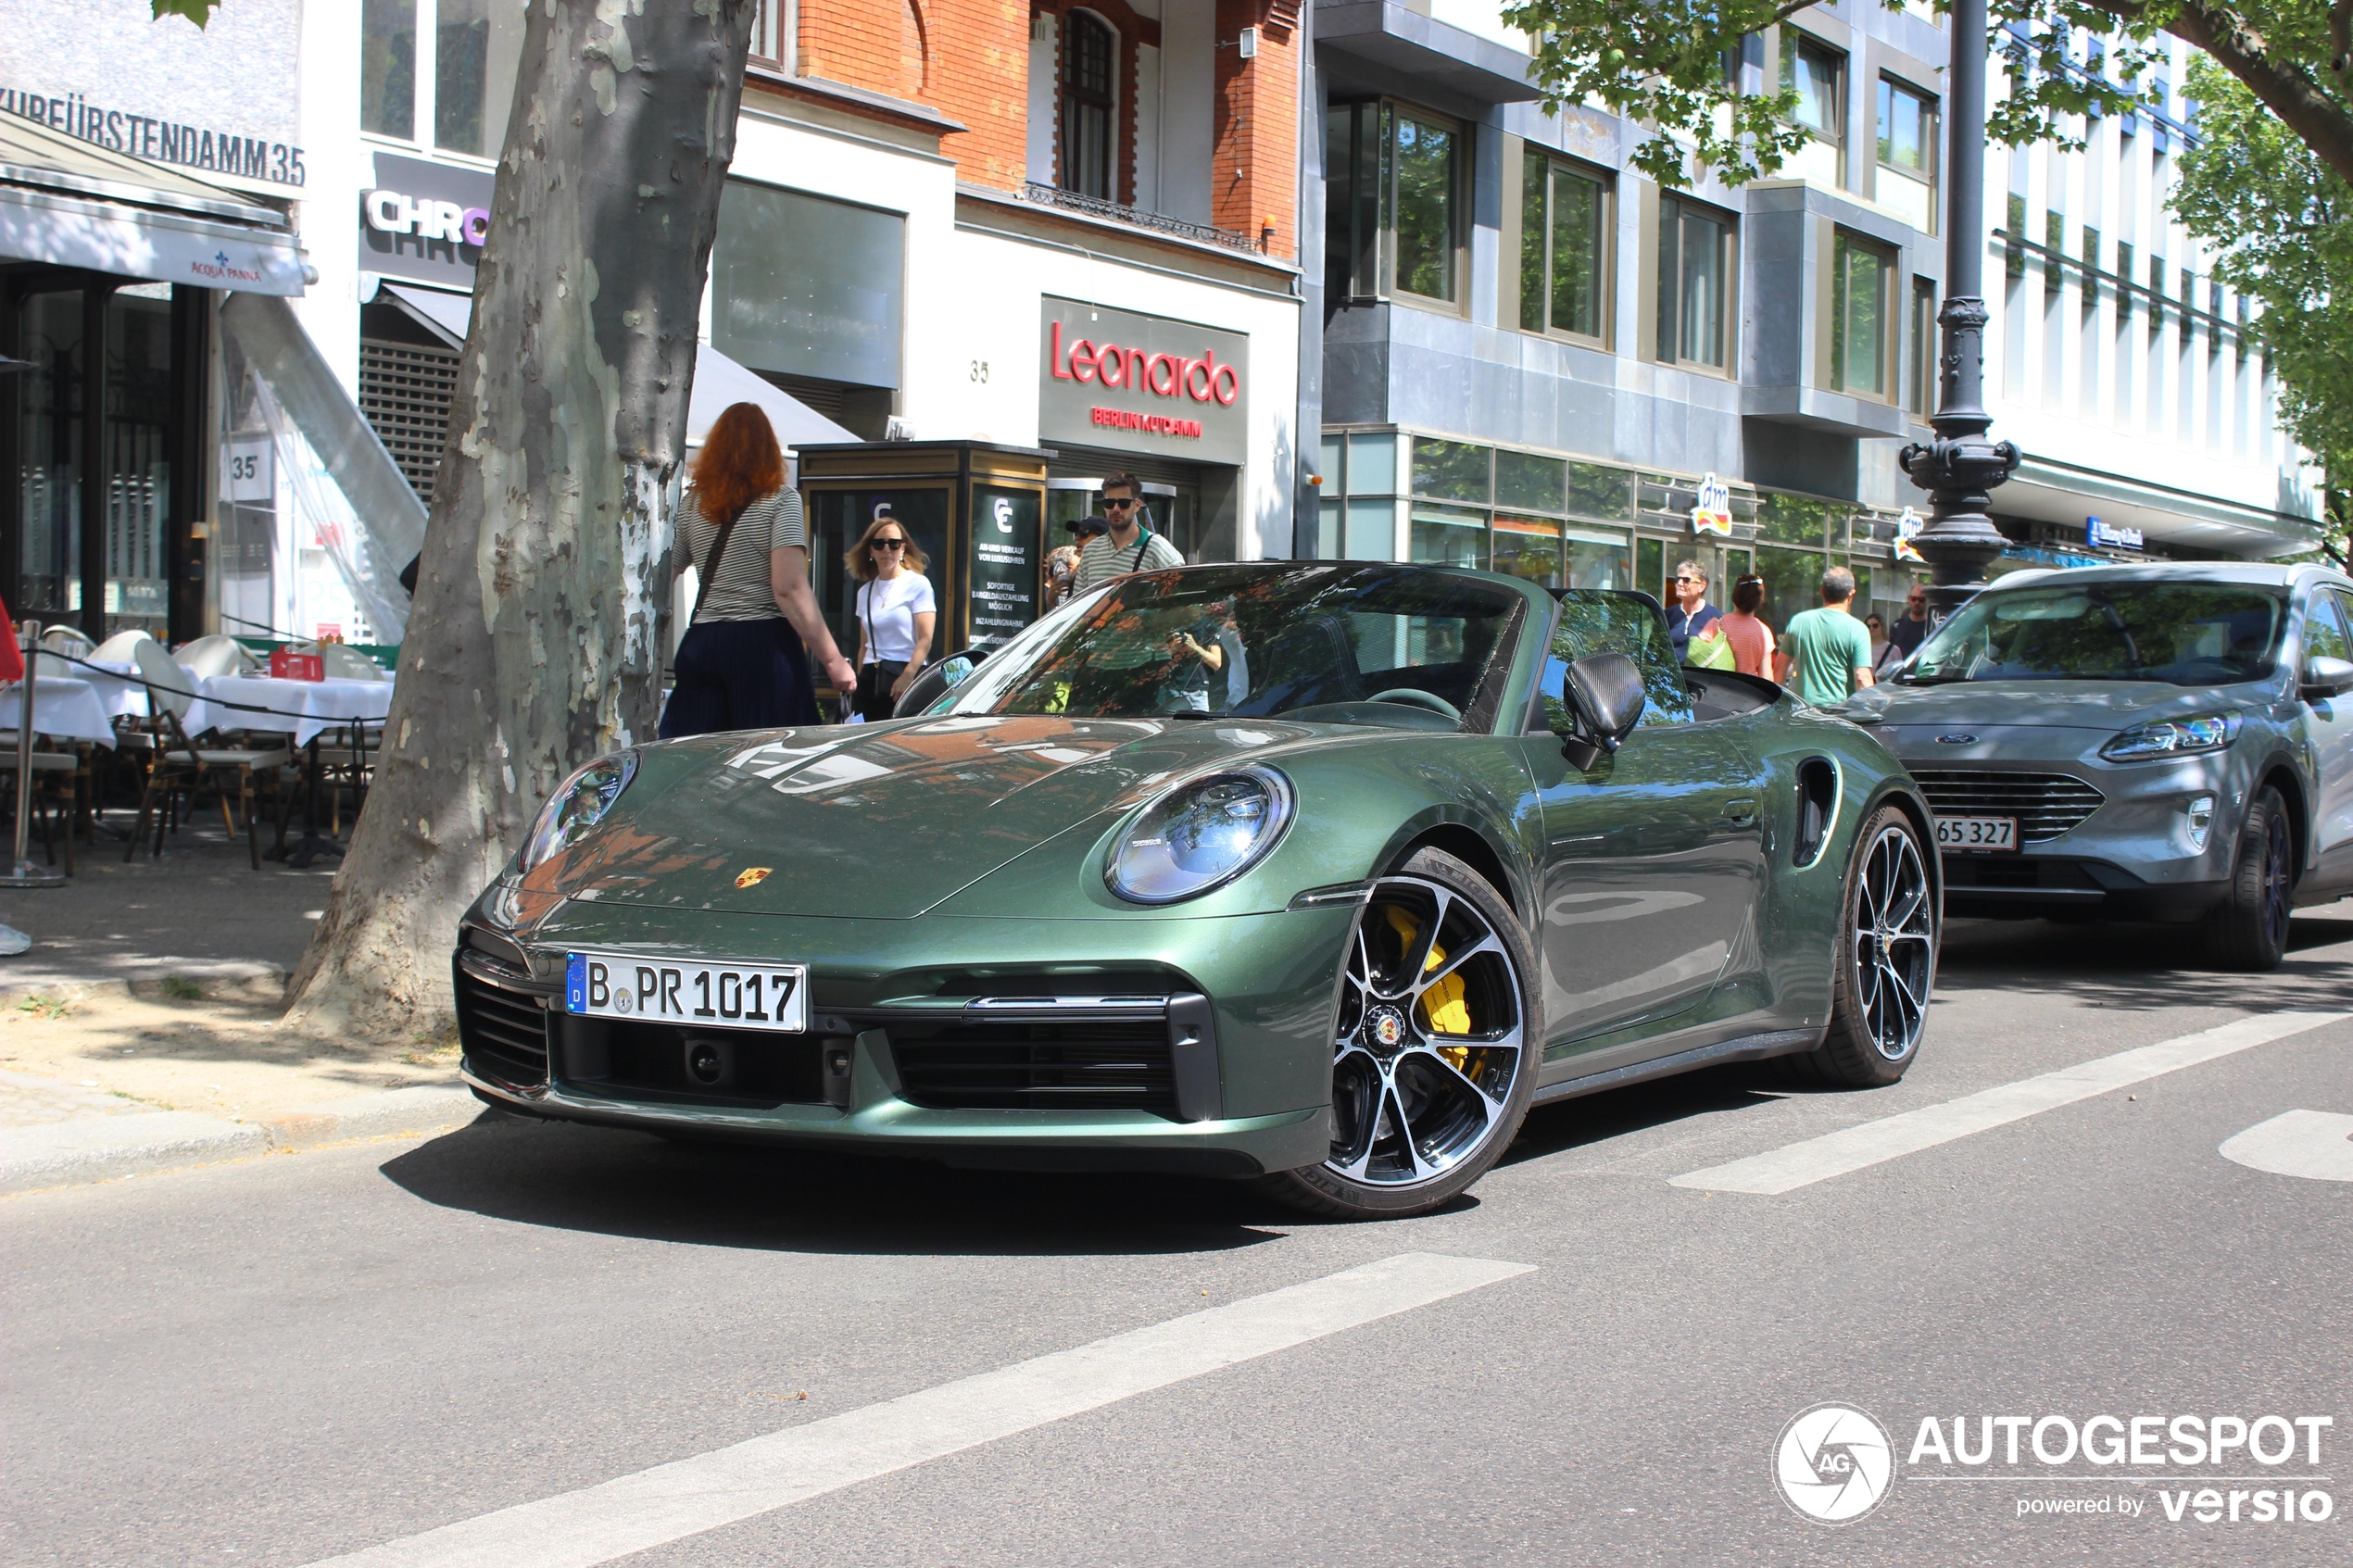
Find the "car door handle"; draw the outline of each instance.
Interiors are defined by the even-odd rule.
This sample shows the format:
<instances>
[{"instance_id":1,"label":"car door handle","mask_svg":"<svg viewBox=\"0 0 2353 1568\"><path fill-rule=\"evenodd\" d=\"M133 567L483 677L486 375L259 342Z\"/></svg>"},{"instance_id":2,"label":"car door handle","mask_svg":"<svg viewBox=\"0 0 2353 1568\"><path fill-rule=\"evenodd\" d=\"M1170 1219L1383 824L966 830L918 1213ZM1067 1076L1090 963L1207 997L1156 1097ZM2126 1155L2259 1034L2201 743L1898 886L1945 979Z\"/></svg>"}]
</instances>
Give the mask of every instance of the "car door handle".
<instances>
[{"instance_id":1,"label":"car door handle","mask_svg":"<svg viewBox=\"0 0 2353 1568\"><path fill-rule=\"evenodd\" d=\"M1744 827L1753 823L1757 818L1757 802L1755 798L1743 797L1727 802L1722 813L1725 820L1737 827Z\"/></svg>"}]
</instances>

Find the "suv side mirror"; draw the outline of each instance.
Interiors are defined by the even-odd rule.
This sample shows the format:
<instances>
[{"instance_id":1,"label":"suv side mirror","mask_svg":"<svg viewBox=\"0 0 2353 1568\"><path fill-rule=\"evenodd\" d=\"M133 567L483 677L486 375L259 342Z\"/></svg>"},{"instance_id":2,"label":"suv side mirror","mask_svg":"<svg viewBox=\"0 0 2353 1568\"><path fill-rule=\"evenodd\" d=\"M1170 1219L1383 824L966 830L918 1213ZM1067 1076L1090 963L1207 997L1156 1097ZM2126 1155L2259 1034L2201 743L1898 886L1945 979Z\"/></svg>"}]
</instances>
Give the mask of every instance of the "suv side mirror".
<instances>
[{"instance_id":1,"label":"suv side mirror","mask_svg":"<svg viewBox=\"0 0 2353 1568\"><path fill-rule=\"evenodd\" d=\"M969 676L986 656L986 652L966 649L949 655L926 666L910 684L907 690L893 707L892 718L913 716L924 711Z\"/></svg>"},{"instance_id":2,"label":"suv side mirror","mask_svg":"<svg viewBox=\"0 0 2353 1568\"><path fill-rule=\"evenodd\" d=\"M1605 653L1588 656L1570 664L1564 677L1563 703L1576 721L1577 731L1563 739L1564 755L1581 771L1590 770L1604 755L1614 753L1641 721L1647 695L1639 665L1623 654Z\"/></svg>"},{"instance_id":3,"label":"suv side mirror","mask_svg":"<svg viewBox=\"0 0 2353 1568\"><path fill-rule=\"evenodd\" d=\"M2322 656L2308 659L2300 682L2300 697L2308 702L2341 696L2353 688L2353 661Z\"/></svg>"}]
</instances>

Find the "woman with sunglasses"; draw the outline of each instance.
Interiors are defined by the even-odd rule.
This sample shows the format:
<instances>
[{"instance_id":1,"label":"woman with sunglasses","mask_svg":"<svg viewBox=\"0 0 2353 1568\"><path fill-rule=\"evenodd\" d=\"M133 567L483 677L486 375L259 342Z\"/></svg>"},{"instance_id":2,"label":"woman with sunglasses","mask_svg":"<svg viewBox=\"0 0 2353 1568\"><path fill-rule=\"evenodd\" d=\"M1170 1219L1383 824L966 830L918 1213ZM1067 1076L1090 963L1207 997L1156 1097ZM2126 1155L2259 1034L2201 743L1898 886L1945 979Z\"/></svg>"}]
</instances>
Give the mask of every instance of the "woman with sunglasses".
<instances>
[{"instance_id":1,"label":"woman with sunglasses","mask_svg":"<svg viewBox=\"0 0 2353 1568\"><path fill-rule=\"evenodd\" d=\"M868 722L887 720L926 659L937 621L935 594L924 571L928 560L896 517L885 509L844 558L854 583L853 606L859 624L858 667L854 710Z\"/></svg>"},{"instance_id":2,"label":"woman with sunglasses","mask_svg":"<svg viewBox=\"0 0 2353 1568\"><path fill-rule=\"evenodd\" d=\"M855 674L834 643L811 587L807 534L801 498L784 480L782 451L766 415L756 404L737 403L719 415L695 460L674 529L679 549L698 573L698 596L675 657L676 682L659 723L662 739L738 730L814 725L820 722L808 662L810 653L838 690L849 691Z\"/></svg>"}]
</instances>

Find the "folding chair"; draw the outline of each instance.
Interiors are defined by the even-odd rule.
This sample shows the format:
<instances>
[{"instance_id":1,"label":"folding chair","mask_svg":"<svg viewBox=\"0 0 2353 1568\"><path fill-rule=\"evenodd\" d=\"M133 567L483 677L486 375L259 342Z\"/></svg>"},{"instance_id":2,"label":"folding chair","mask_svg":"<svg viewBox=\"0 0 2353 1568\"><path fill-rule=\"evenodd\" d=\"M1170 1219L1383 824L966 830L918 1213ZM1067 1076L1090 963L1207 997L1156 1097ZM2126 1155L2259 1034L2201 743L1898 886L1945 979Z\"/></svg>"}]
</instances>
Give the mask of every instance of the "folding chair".
<instances>
[{"instance_id":1,"label":"folding chair","mask_svg":"<svg viewBox=\"0 0 2353 1568\"><path fill-rule=\"evenodd\" d=\"M166 796L185 784L191 794L209 777L220 789L224 820L233 836L236 822L229 808L227 780L234 779L236 797L244 808L252 869L260 870L255 784L257 774L269 777L273 793L283 794L283 771L292 759L286 747L197 747L186 735L181 722L195 700L189 673L152 641L137 646L135 656L147 690L151 712L158 722L157 747L142 791L139 814L123 859L128 862L145 835L151 817L155 823L154 857L160 857L165 822L155 811L158 792Z\"/></svg>"}]
</instances>

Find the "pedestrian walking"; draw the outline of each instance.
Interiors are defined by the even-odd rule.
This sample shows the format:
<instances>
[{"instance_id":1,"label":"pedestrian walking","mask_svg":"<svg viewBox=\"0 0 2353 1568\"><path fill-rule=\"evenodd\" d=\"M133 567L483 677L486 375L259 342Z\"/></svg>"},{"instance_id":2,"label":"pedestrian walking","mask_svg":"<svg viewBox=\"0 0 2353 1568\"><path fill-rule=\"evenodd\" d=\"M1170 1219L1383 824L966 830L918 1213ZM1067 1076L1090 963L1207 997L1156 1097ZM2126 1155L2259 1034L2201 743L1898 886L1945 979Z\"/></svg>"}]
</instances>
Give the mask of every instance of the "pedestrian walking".
<instances>
[{"instance_id":1,"label":"pedestrian walking","mask_svg":"<svg viewBox=\"0 0 2353 1568\"><path fill-rule=\"evenodd\" d=\"M814 725L820 722L808 662L812 651L827 679L843 694L854 689L855 672L837 649L811 590L807 535L801 497L784 483L782 452L766 415L757 405L738 402L724 411L709 431L677 515L676 540L698 572L698 597L675 659L676 682L658 727L662 739L743 729Z\"/></svg>"},{"instance_id":2,"label":"pedestrian walking","mask_svg":"<svg viewBox=\"0 0 2353 1568\"><path fill-rule=\"evenodd\" d=\"M1141 483L1131 473L1115 472L1102 481L1102 505L1109 533L1089 541L1081 551L1072 591L1084 592L1112 579L1141 571L1185 566L1184 555L1163 535L1152 530L1143 502Z\"/></svg>"},{"instance_id":3,"label":"pedestrian walking","mask_svg":"<svg viewBox=\"0 0 2353 1568\"><path fill-rule=\"evenodd\" d=\"M1907 592L1906 612L1889 628L1889 640L1899 651L1902 658L1908 659L1923 642L1930 630L1927 598L1923 588L1916 583Z\"/></svg>"},{"instance_id":4,"label":"pedestrian walking","mask_svg":"<svg viewBox=\"0 0 2353 1568\"><path fill-rule=\"evenodd\" d=\"M1692 637L1705 633L1719 618L1722 612L1706 602L1707 578L1704 568L1696 560L1685 560L1676 565L1673 580L1674 604L1667 610L1667 627L1673 654L1679 665L1687 661L1688 644Z\"/></svg>"},{"instance_id":5,"label":"pedestrian walking","mask_svg":"<svg viewBox=\"0 0 2353 1568\"><path fill-rule=\"evenodd\" d=\"M1732 594L1733 609L1719 618L1713 630L1730 643L1733 656L1733 668L1741 673L1769 679L1773 677L1776 641L1770 627L1757 614L1765 596L1765 581L1758 575L1744 575L1736 581Z\"/></svg>"},{"instance_id":6,"label":"pedestrian walking","mask_svg":"<svg viewBox=\"0 0 2353 1568\"><path fill-rule=\"evenodd\" d=\"M1818 708L1843 703L1857 690L1874 685L1869 636L1864 622L1849 612L1856 590L1855 575L1846 568L1831 568L1821 577L1822 607L1793 616L1783 633L1778 663L1781 681L1803 701Z\"/></svg>"},{"instance_id":7,"label":"pedestrian walking","mask_svg":"<svg viewBox=\"0 0 2353 1568\"><path fill-rule=\"evenodd\" d=\"M928 560L897 518L887 511L875 520L844 558L854 583L853 604L860 630L854 710L868 722L887 719L928 655L937 620L934 589L924 573Z\"/></svg>"}]
</instances>

